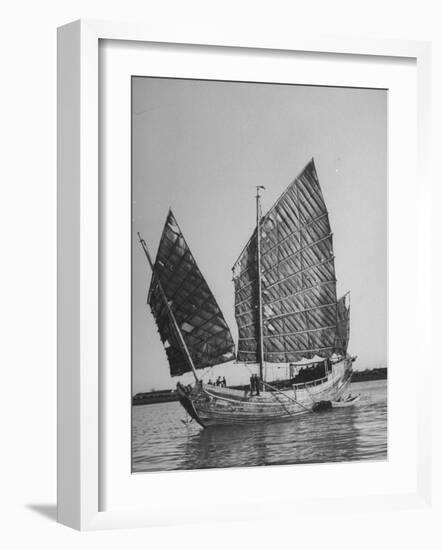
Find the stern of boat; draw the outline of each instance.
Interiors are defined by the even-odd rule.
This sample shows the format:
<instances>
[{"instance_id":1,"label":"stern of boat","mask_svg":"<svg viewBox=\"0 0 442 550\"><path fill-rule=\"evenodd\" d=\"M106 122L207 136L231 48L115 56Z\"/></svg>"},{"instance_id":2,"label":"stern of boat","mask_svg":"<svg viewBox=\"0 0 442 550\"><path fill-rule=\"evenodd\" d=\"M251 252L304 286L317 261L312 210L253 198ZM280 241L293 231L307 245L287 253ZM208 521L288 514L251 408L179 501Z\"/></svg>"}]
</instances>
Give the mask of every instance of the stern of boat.
<instances>
[{"instance_id":1,"label":"stern of boat","mask_svg":"<svg viewBox=\"0 0 442 550\"><path fill-rule=\"evenodd\" d=\"M351 382L353 371L352 365L356 358L348 355L340 361L333 365L333 375L340 380L339 381L338 389L336 393L336 398L341 398L345 393L348 389Z\"/></svg>"}]
</instances>

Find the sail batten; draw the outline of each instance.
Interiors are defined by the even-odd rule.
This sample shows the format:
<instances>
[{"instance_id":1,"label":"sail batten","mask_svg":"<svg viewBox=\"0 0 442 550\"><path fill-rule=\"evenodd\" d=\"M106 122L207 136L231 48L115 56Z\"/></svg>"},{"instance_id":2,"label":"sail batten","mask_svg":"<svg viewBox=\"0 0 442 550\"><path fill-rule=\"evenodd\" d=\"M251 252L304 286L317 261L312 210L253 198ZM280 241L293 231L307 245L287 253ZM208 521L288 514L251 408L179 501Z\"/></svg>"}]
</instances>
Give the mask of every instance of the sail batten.
<instances>
[{"instance_id":1,"label":"sail batten","mask_svg":"<svg viewBox=\"0 0 442 550\"><path fill-rule=\"evenodd\" d=\"M284 257L262 271L263 275L274 272L281 264L288 263L295 260L296 256L311 251L313 252L315 246L318 246L323 243L328 241L331 247L331 239L332 233L324 237L301 248ZM300 271L306 271L311 266L309 266Z\"/></svg>"},{"instance_id":2,"label":"sail batten","mask_svg":"<svg viewBox=\"0 0 442 550\"><path fill-rule=\"evenodd\" d=\"M286 277L279 280L274 283L267 286L265 290L268 291L274 287L292 278L309 270L317 267L322 266L333 261L335 256L333 256L325 261L321 261L317 263L298 271L292 272ZM321 284L325 284L329 282L336 282L336 279L331 279L328 281L323 281L311 287L306 288L299 291L300 292L304 292ZM237 288L236 292L242 291L253 286L254 282L250 281L247 285ZM240 304L249 298L244 299L244 300L236 302L236 306L240 305Z\"/></svg>"},{"instance_id":3,"label":"sail batten","mask_svg":"<svg viewBox=\"0 0 442 550\"><path fill-rule=\"evenodd\" d=\"M287 299L294 298L302 294L322 286L332 285L336 285L336 279L331 279L306 288L284 296L275 298L271 301L271 305L279 303ZM236 313L236 317L241 317L248 314L250 312L246 311L241 313ZM267 318L273 318L282 316L287 314L282 314L278 315L270 316ZM237 307L241 305L244 302L238 302ZM266 291L268 295L269 293L268 288Z\"/></svg>"},{"instance_id":4,"label":"sail batten","mask_svg":"<svg viewBox=\"0 0 442 550\"><path fill-rule=\"evenodd\" d=\"M191 370L180 342L182 337L195 369L200 369L232 360L234 356L234 342L224 317L184 238L173 213L169 211L161 238L148 294L148 301L157 324L160 335L164 344L172 376L178 376ZM172 311L180 337L172 325L168 309ZM160 285L168 303L167 308L160 291Z\"/></svg>"},{"instance_id":5,"label":"sail batten","mask_svg":"<svg viewBox=\"0 0 442 550\"><path fill-rule=\"evenodd\" d=\"M275 321L279 319L286 318L310 312L310 313L318 310L331 307L335 307L335 301L327 304L321 305L314 307L301 309L280 314L272 316L267 316L265 320L267 321ZM248 328L253 326L253 322L248 324L244 324L242 328Z\"/></svg>"},{"instance_id":6,"label":"sail batten","mask_svg":"<svg viewBox=\"0 0 442 550\"><path fill-rule=\"evenodd\" d=\"M262 335L264 360L272 362L286 362L310 359L316 354L326 357L331 356L335 350L345 350L348 342L348 332L346 310L337 302L333 246L333 236L330 226L328 212L325 204L313 160L287 188L260 221L233 268L233 278L235 286L235 315L239 333L238 360L259 361L258 347L260 322L258 300L257 243L260 242L260 256L262 295Z\"/></svg>"},{"instance_id":7,"label":"sail batten","mask_svg":"<svg viewBox=\"0 0 442 550\"><path fill-rule=\"evenodd\" d=\"M274 335L268 334L263 337L265 339L274 338L278 338L282 336L294 336L300 334L309 333L324 330L332 329L332 330L336 329L336 325L326 325L328 326L323 326L309 329L291 332L283 333L277 334L279 335ZM254 338L239 338L240 341L248 340L252 340Z\"/></svg>"}]
</instances>

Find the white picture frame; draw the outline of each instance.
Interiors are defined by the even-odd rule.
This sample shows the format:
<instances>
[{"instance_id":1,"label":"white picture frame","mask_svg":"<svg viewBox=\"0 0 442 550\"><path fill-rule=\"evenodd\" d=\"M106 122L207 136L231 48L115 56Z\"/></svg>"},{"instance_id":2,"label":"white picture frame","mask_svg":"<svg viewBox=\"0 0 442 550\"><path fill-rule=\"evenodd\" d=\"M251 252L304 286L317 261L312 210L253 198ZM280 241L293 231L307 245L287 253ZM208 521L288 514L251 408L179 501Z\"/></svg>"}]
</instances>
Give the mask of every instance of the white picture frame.
<instances>
[{"instance_id":1,"label":"white picture frame","mask_svg":"<svg viewBox=\"0 0 442 550\"><path fill-rule=\"evenodd\" d=\"M152 28L126 23L91 21L76 21L60 28L58 32L58 405L58 522L82 530L153 525L196 521L190 514L176 515L166 513L165 507L124 508L103 511L100 499L102 436L100 432L100 375L101 371L100 338L101 324L100 311L101 289L100 233L99 116L100 111L99 90L99 49L101 40L175 44L178 57L181 45L203 45L212 48L229 48L231 52L264 51L327 53L334 55L373 56L396 58L410 58L416 62L418 90L417 95L417 158L419 178L419 201L416 215L419 233L419 249L415 252L420 263L418 304L423 334L420 378L416 381L417 395L417 482L416 491L340 498L333 504L343 511L358 507L362 510L427 506L431 496L430 441L430 403L425 391L430 379L429 340L430 283L429 250L423 243L429 242L430 219L427 201L430 194L429 168L430 78L430 44L425 42L374 40L341 37L327 38L311 38L298 35L269 43L264 39L245 36L238 37L221 30L217 36L173 31L170 36L157 35ZM259 517L263 501L246 510L223 501L214 509L198 514L198 521ZM331 501L317 498L303 501L303 511L327 509ZM285 494L285 507L299 508L299 503ZM214 473L204 472L205 479Z\"/></svg>"}]
</instances>

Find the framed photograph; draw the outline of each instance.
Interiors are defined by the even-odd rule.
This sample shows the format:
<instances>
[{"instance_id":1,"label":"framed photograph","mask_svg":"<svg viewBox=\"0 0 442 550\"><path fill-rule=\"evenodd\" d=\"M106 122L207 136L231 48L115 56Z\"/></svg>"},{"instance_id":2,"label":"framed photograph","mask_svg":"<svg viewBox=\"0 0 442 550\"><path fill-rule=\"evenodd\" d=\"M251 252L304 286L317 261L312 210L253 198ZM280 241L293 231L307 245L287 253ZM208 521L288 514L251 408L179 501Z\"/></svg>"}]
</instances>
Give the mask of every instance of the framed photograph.
<instances>
[{"instance_id":1,"label":"framed photograph","mask_svg":"<svg viewBox=\"0 0 442 550\"><path fill-rule=\"evenodd\" d=\"M132 77L132 357L133 401L132 424L132 472L387 459L387 90L305 85L141 77ZM152 314L147 318L146 298ZM355 314L350 323L350 303Z\"/></svg>"},{"instance_id":2,"label":"framed photograph","mask_svg":"<svg viewBox=\"0 0 442 550\"><path fill-rule=\"evenodd\" d=\"M428 194L429 44L415 42L282 38L270 44L240 37L157 36L151 30L128 24L80 21L59 28L58 91L59 115L59 196L58 521L81 530L277 516L359 507L364 510L425 506L431 495L429 405L425 392L430 376L429 263L425 242L430 230L425 201Z\"/></svg>"}]
</instances>

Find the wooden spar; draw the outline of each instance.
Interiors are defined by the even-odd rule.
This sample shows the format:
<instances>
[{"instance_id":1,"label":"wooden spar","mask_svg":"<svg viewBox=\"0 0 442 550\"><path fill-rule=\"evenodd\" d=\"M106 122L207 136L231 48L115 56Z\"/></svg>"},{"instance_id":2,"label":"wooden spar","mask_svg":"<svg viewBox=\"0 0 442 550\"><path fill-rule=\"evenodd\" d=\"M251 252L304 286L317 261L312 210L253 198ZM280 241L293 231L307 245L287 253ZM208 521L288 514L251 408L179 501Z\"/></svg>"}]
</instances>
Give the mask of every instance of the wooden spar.
<instances>
[{"instance_id":1,"label":"wooden spar","mask_svg":"<svg viewBox=\"0 0 442 550\"><path fill-rule=\"evenodd\" d=\"M196 382L200 382L199 381L193 361L182 334L177 322L174 314L169 304L169 302L159 279L157 276L157 283L160 293L162 299L166 309L168 315L179 341L181 347L187 361L193 373ZM153 274L155 275L154 264L152 260L145 241L138 232L137 234L141 245L151 268Z\"/></svg>"},{"instance_id":2,"label":"wooden spar","mask_svg":"<svg viewBox=\"0 0 442 550\"><path fill-rule=\"evenodd\" d=\"M258 286L258 332L259 360L260 378L264 381L264 357L263 324L262 290L261 256L261 245L260 224L261 218L260 189L266 189L262 186L256 186L257 191L256 198L256 216L257 238L257 264Z\"/></svg>"}]
</instances>

